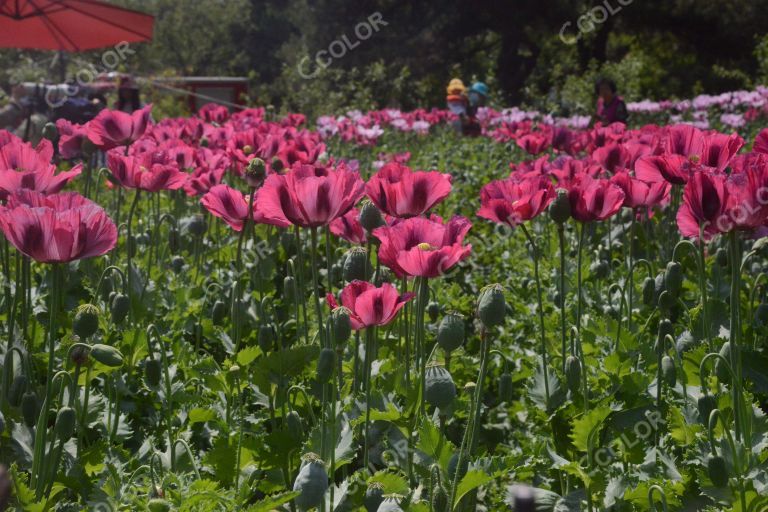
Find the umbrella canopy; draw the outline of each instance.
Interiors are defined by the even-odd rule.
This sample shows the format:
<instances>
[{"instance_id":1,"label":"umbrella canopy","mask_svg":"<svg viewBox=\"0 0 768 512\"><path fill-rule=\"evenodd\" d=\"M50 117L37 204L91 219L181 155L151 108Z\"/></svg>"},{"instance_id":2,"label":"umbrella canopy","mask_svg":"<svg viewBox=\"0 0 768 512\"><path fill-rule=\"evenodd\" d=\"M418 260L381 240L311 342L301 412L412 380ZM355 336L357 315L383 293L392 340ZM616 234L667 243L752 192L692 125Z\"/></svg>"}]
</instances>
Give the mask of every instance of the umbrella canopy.
<instances>
[{"instance_id":1,"label":"umbrella canopy","mask_svg":"<svg viewBox=\"0 0 768 512\"><path fill-rule=\"evenodd\" d=\"M0 47L51 50L62 50L72 52L82 51L116 45L122 42L139 42L151 40L152 36L154 18L150 15L119 7L95 0L0 0Z\"/></svg>"}]
</instances>

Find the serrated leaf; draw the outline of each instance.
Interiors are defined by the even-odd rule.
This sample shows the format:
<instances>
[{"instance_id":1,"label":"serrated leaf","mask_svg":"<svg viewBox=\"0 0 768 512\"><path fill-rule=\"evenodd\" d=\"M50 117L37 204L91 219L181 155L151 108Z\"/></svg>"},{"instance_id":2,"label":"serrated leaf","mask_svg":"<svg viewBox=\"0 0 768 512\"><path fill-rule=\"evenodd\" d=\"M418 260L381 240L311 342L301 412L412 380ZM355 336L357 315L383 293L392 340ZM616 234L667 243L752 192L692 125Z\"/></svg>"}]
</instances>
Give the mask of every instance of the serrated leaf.
<instances>
[{"instance_id":1,"label":"serrated leaf","mask_svg":"<svg viewBox=\"0 0 768 512\"><path fill-rule=\"evenodd\" d=\"M253 362L261 353L262 355L262 350L257 346L251 346L243 349L239 351L236 357L237 363L241 366L247 366Z\"/></svg>"},{"instance_id":2,"label":"serrated leaf","mask_svg":"<svg viewBox=\"0 0 768 512\"><path fill-rule=\"evenodd\" d=\"M599 430L603 425L604 420L613 412L607 407L599 407L589 411L587 414L573 421L573 431L571 437L576 448L585 452L588 450L590 436L596 435L596 430ZM597 441L593 436L593 449Z\"/></svg>"},{"instance_id":3,"label":"serrated leaf","mask_svg":"<svg viewBox=\"0 0 768 512\"><path fill-rule=\"evenodd\" d=\"M215 420L217 417L215 410L211 409L195 408L189 411L189 423L192 424L199 423L203 423Z\"/></svg>"},{"instance_id":4,"label":"serrated leaf","mask_svg":"<svg viewBox=\"0 0 768 512\"><path fill-rule=\"evenodd\" d=\"M298 496L301 493L295 491L288 492L273 496L268 497L256 504L248 508L246 512L269 512L278 508Z\"/></svg>"},{"instance_id":5,"label":"serrated leaf","mask_svg":"<svg viewBox=\"0 0 768 512\"><path fill-rule=\"evenodd\" d=\"M409 488L407 480L401 475L387 471L379 471L367 480L368 485L375 482L382 484L384 494L396 494L407 495L409 492Z\"/></svg>"},{"instance_id":6,"label":"serrated leaf","mask_svg":"<svg viewBox=\"0 0 768 512\"><path fill-rule=\"evenodd\" d=\"M493 478L481 470L470 470L463 477L456 490L453 506L454 511L463 497L472 490L493 480Z\"/></svg>"}]
</instances>

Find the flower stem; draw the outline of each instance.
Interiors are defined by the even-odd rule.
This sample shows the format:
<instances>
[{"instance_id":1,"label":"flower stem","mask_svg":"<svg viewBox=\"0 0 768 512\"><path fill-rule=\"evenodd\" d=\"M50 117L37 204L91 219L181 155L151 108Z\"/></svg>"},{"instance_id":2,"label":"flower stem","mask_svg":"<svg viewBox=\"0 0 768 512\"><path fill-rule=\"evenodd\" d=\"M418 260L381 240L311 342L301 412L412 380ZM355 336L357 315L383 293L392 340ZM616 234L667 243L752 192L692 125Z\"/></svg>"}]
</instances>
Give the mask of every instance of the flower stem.
<instances>
[{"instance_id":1,"label":"flower stem","mask_svg":"<svg viewBox=\"0 0 768 512\"><path fill-rule=\"evenodd\" d=\"M369 467L369 438L370 416L371 371L375 333L375 327L367 327L365 334L365 350L364 373L365 403L366 403L365 414L364 441L364 448L363 455L364 467L367 471Z\"/></svg>"},{"instance_id":2,"label":"flower stem","mask_svg":"<svg viewBox=\"0 0 768 512\"><path fill-rule=\"evenodd\" d=\"M559 289L559 302L561 322L561 349L562 371L565 375L565 365L567 349L566 319L565 306L565 240L564 225L559 222L558 229L560 264Z\"/></svg>"},{"instance_id":3,"label":"flower stem","mask_svg":"<svg viewBox=\"0 0 768 512\"><path fill-rule=\"evenodd\" d=\"M546 340L544 321L544 316L542 296L541 283L539 271L538 250L533 239L524 224L520 224L521 229L528 240L531 246L534 268L534 273L537 289L538 311L541 343L542 370L544 378L546 400L549 405L550 395L548 373L548 364Z\"/></svg>"}]
</instances>

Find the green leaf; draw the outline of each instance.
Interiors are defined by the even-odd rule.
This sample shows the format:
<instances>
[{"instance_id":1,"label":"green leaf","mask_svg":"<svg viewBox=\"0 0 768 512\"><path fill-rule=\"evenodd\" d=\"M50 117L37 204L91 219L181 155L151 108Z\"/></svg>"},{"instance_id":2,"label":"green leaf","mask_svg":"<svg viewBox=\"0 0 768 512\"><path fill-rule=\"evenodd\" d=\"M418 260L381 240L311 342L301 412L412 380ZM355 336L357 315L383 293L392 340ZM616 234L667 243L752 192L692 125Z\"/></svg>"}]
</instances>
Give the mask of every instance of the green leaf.
<instances>
[{"instance_id":1,"label":"green leaf","mask_svg":"<svg viewBox=\"0 0 768 512\"><path fill-rule=\"evenodd\" d=\"M192 424L199 423L203 423L215 420L217 417L216 413L213 409L193 408L189 413L189 423Z\"/></svg>"},{"instance_id":2,"label":"green leaf","mask_svg":"<svg viewBox=\"0 0 768 512\"><path fill-rule=\"evenodd\" d=\"M463 497L472 490L493 480L493 478L481 470L470 470L463 477L457 488L453 505L454 510Z\"/></svg>"},{"instance_id":3,"label":"green leaf","mask_svg":"<svg viewBox=\"0 0 768 512\"><path fill-rule=\"evenodd\" d=\"M701 431L701 426L687 423L682 412L679 408L672 406L669 411L669 429L672 439L676 441L679 446L688 446L696 440L696 432Z\"/></svg>"},{"instance_id":4,"label":"green leaf","mask_svg":"<svg viewBox=\"0 0 768 512\"><path fill-rule=\"evenodd\" d=\"M581 451L587 452L589 445L589 437L593 436L592 447L596 446L597 441L595 436L600 428L602 428L604 420L613 412L608 408L603 406L589 411L586 415L576 419L573 423L573 432L571 436L575 447Z\"/></svg>"},{"instance_id":5,"label":"green leaf","mask_svg":"<svg viewBox=\"0 0 768 512\"><path fill-rule=\"evenodd\" d=\"M409 492L409 488L407 480L405 478L398 474L387 471L378 471L366 481L369 484L377 482L383 485L383 490L384 494L396 494L407 495Z\"/></svg>"},{"instance_id":6,"label":"green leaf","mask_svg":"<svg viewBox=\"0 0 768 512\"><path fill-rule=\"evenodd\" d=\"M263 500L248 508L246 512L268 512L277 509L299 495L300 493L296 491L292 491L267 497Z\"/></svg>"},{"instance_id":7,"label":"green leaf","mask_svg":"<svg viewBox=\"0 0 768 512\"><path fill-rule=\"evenodd\" d=\"M243 349L237 354L236 359L237 363L241 366L247 366L253 362L261 353L262 355L262 350L257 346L251 346Z\"/></svg>"}]
</instances>

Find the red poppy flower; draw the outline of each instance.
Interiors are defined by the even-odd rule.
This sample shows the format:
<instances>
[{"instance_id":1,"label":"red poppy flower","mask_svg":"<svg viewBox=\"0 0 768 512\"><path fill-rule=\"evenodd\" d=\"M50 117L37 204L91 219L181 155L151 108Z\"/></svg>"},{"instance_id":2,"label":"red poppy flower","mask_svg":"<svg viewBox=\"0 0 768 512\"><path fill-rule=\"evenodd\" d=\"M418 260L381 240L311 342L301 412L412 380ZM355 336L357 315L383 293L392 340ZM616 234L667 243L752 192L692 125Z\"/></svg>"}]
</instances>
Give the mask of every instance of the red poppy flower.
<instances>
[{"instance_id":1,"label":"red poppy flower","mask_svg":"<svg viewBox=\"0 0 768 512\"><path fill-rule=\"evenodd\" d=\"M258 192L256 199L257 210L261 213L266 223L282 226L292 224L304 227L314 227L328 225L335 219L347 213L358 201L363 193L364 184L356 171L352 171L343 163L339 163L335 168L316 165L296 163L285 175L270 174Z\"/></svg>"},{"instance_id":2,"label":"red poppy flower","mask_svg":"<svg viewBox=\"0 0 768 512\"><path fill-rule=\"evenodd\" d=\"M666 155L646 156L639 158L635 164L635 171L637 178L647 182L657 182L665 180L670 183L678 185L682 185L686 183L691 175L701 167L698 164L690 161L687 157L673 154Z\"/></svg>"},{"instance_id":3,"label":"red poppy flower","mask_svg":"<svg viewBox=\"0 0 768 512\"><path fill-rule=\"evenodd\" d=\"M142 153L135 155L124 155L118 149L107 152L107 166L115 179L123 188L138 189L153 192L161 190L176 190L183 187L188 177L186 173L179 171L177 162L163 164L152 162L153 154L149 152Z\"/></svg>"},{"instance_id":4,"label":"red poppy flower","mask_svg":"<svg viewBox=\"0 0 768 512\"><path fill-rule=\"evenodd\" d=\"M625 195L623 190L608 180L602 179L595 179L585 174L577 178L572 184L568 192L571 206L571 213L574 219L581 222L587 222L606 219L617 213L624 203Z\"/></svg>"},{"instance_id":5,"label":"red poppy flower","mask_svg":"<svg viewBox=\"0 0 768 512\"><path fill-rule=\"evenodd\" d=\"M410 292L400 295L395 286L389 283L384 283L378 288L368 282L356 280L346 286L340 293L341 305L350 311L350 322L353 329L358 330L370 327L386 325L391 322L402 307L416 295ZM339 306L333 294L327 294L326 298L331 309L335 309Z\"/></svg>"},{"instance_id":6,"label":"red poppy flower","mask_svg":"<svg viewBox=\"0 0 768 512\"><path fill-rule=\"evenodd\" d=\"M71 159L81 155L83 141L87 138L88 124L81 125L73 123L63 118L56 120L56 125L59 136L58 146L61 157L65 159Z\"/></svg>"},{"instance_id":7,"label":"red poppy flower","mask_svg":"<svg viewBox=\"0 0 768 512\"><path fill-rule=\"evenodd\" d=\"M223 184L213 186L201 199L201 204L213 215L225 221L230 227L236 231L241 231L248 216L248 210L249 198L239 191ZM264 220L254 206L252 218L254 222L260 223ZM291 225L287 222L280 227L286 227Z\"/></svg>"},{"instance_id":8,"label":"red poppy flower","mask_svg":"<svg viewBox=\"0 0 768 512\"><path fill-rule=\"evenodd\" d=\"M462 245L466 234L471 227L471 223L465 217L455 216L445 225L440 217L433 215L430 219L416 217L396 222L392 225L376 228L372 233L382 242L378 254L380 261L391 269L400 277L408 276L413 277L417 276L431 278L437 277L447 271L460 261L468 257L471 251L471 245Z\"/></svg>"},{"instance_id":9,"label":"red poppy flower","mask_svg":"<svg viewBox=\"0 0 768 512\"><path fill-rule=\"evenodd\" d=\"M729 199L728 188L726 184L727 176L721 173L702 171L693 174L686 185L683 193L682 204L677 214L677 224L681 234L685 237L694 238L699 238L701 225L703 228L704 238L708 240L713 236L724 231L724 224L727 220L726 212Z\"/></svg>"},{"instance_id":10,"label":"red poppy flower","mask_svg":"<svg viewBox=\"0 0 768 512\"><path fill-rule=\"evenodd\" d=\"M481 202L482 206L477 215L495 222L505 224L514 227L537 216L545 210L554 197L555 191L551 181L545 177L538 177L519 180L511 178L494 181L484 186L481 190Z\"/></svg>"},{"instance_id":11,"label":"red poppy flower","mask_svg":"<svg viewBox=\"0 0 768 512\"><path fill-rule=\"evenodd\" d=\"M401 218L415 217L422 214L447 197L451 190L451 176L437 171L413 171L408 167L396 162L392 162L383 166L367 183L365 189L366 193L373 203L382 211L390 215Z\"/></svg>"},{"instance_id":12,"label":"red poppy flower","mask_svg":"<svg viewBox=\"0 0 768 512\"><path fill-rule=\"evenodd\" d=\"M149 122L152 105L150 104L141 109L129 114L121 111L104 109L93 119L88 123L87 136L99 149L106 150L117 147L131 144L140 138L145 132Z\"/></svg>"},{"instance_id":13,"label":"red poppy flower","mask_svg":"<svg viewBox=\"0 0 768 512\"><path fill-rule=\"evenodd\" d=\"M668 200L671 184L665 181L653 182L649 183L633 177L627 169L622 169L617 172L609 180L624 191L625 197L623 206L633 209L642 207L649 208L663 204Z\"/></svg>"},{"instance_id":14,"label":"red poppy flower","mask_svg":"<svg viewBox=\"0 0 768 512\"><path fill-rule=\"evenodd\" d=\"M60 263L102 255L113 249L117 241L117 230L114 223L100 206L75 192L55 194L47 196L33 191L20 191L8 198L7 206L0 209L0 227L8 240L22 253L39 262L48 263Z\"/></svg>"}]
</instances>

